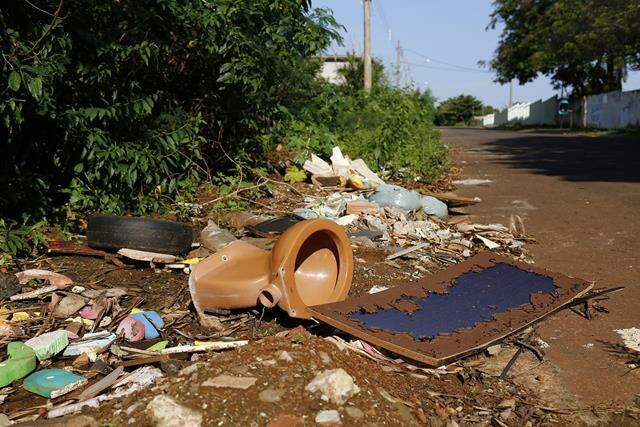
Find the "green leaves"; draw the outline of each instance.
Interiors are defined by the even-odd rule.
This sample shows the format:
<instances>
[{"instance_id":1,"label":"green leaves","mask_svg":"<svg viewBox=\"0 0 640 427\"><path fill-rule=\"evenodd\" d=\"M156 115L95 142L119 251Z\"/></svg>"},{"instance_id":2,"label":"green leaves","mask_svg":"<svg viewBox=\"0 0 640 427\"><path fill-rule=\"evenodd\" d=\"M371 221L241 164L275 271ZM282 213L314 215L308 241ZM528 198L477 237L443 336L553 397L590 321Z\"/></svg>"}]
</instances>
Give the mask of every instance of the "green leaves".
<instances>
[{"instance_id":1,"label":"green leaves","mask_svg":"<svg viewBox=\"0 0 640 427\"><path fill-rule=\"evenodd\" d=\"M19 73L18 72L14 70L9 75L8 82L8 86L12 91L17 92L19 89L21 84L21 80L22 80Z\"/></svg>"},{"instance_id":2,"label":"green leaves","mask_svg":"<svg viewBox=\"0 0 640 427\"><path fill-rule=\"evenodd\" d=\"M31 94L36 100L40 100L40 99L42 95L42 79L39 77L32 77L34 78L29 78L27 81L27 85L28 89Z\"/></svg>"}]
</instances>

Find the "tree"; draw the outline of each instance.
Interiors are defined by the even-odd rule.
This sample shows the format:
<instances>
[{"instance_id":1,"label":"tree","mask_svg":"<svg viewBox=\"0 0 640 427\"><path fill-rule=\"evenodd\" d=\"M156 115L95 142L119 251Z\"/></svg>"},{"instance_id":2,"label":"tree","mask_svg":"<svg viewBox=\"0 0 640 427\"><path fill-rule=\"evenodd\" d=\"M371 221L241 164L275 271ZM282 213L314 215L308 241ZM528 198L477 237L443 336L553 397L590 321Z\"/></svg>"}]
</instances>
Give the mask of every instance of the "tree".
<instances>
[{"instance_id":1,"label":"tree","mask_svg":"<svg viewBox=\"0 0 640 427\"><path fill-rule=\"evenodd\" d=\"M450 98L440 103L437 109L435 122L437 125L446 126L462 123L469 125L474 115L479 115L484 113L485 107L481 101L473 96L463 94L456 97Z\"/></svg>"},{"instance_id":2,"label":"tree","mask_svg":"<svg viewBox=\"0 0 640 427\"><path fill-rule=\"evenodd\" d=\"M364 69L364 64L362 58L352 53L348 55L348 63L338 71L340 75L344 77L345 81L344 85L341 86L351 93L355 93L363 89ZM388 83L384 68L382 61L376 58L372 58L372 88L380 87Z\"/></svg>"},{"instance_id":3,"label":"tree","mask_svg":"<svg viewBox=\"0 0 640 427\"><path fill-rule=\"evenodd\" d=\"M640 2L624 0L496 0L489 27L494 28L499 24L505 24L497 48L489 66L497 73L496 81L504 84L515 78L523 85L542 74L550 77L556 89L568 88L577 96L621 89L622 82L626 77L628 68L640 69Z\"/></svg>"}]
</instances>

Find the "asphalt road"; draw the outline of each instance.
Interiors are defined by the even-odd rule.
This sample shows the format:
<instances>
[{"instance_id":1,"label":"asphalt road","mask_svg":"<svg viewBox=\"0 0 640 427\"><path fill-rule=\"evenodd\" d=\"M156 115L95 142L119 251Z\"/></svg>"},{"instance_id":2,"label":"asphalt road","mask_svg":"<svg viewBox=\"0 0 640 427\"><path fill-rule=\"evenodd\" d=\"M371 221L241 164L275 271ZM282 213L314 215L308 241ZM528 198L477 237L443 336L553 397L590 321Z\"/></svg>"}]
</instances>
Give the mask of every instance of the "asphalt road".
<instances>
[{"instance_id":1,"label":"asphalt road","mask_svg":"<svg viewBox=\"0 0 640 427\"><path fill-rule=\"evenodd\" d=\"M459 186L457 192L462 195L482 197L483 202L471 208L470 212L477 221L509 223L510 214L522 216L528 234L536 237L539 243L528 246L538 266L596 282L596 287L626 286L625 290L613 296L605 304L610 314L600 314L588 321L567 309L542 323L540 335L551 346L546 350L548 359L557 367L560 384L581 403L587 405L613 400L628 401L640 392L640 369L630 372L623 359L613 353L609 345L623 342L615 330L640 326L640 140L625 138L572 136L477 129L441 128L443 140L450 146L455 163L462 168L462 178L490 179L495 181L487 186Z\"/></svg>"}]
</instances>

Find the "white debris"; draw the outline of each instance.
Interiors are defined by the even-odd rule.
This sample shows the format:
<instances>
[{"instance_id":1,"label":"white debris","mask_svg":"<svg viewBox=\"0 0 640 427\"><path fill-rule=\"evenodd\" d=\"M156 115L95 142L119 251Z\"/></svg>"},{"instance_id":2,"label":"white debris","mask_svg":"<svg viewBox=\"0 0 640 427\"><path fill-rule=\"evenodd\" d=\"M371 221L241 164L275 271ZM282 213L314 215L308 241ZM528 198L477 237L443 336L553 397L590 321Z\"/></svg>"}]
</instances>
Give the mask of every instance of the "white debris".
<instances>
[{"instance_id":1,"label":"white debris","mask_svg":"<svg viewBox=\"0 0 640 427\"><path fill-rule=\"evenodd\" d=\"M349 398L359 393L360 389L354 382L352 377L342 368L326 370L318 374L304 389L313 393L320 390L322 400L327 401L331 401L336 404L341 405L345 403Z\"/></svg>"},{"instance_id":2,"label":"white debris","mask_svg":"<svg viewBox=\"0 0 640 427\"><path fill-rule=\"evenodd\" d=\"M455 180L454 179L453 184L458 185L465 185L469 186L478 185L487 185L495 182L494 180L488 179L465 179L463 180Z\"/></svg>"},{"instance_id":3,"label":"white debris","mask_svg":"<svg viewBox=\"0 0 640 427\"><path fill-rule=\"evenodd\" d=\"M546 342L540 338L539 337L534 340L537 345L540 349L545 349L550 347L550 345Z\"/></svg>"},{"instance_id":4,"label":"white debris","mask_svg":"<svg viewBox=\"0 0 640 427\"><path fill-rule=\"evenodd\" d=\"M388 287L384 286L375 285L367 292L370 294L374 294L388 289Z\"/></svg>"},{"instance_id":5,"label":"white debris","mask_svg":"<svg viewBox=\"0 0 640 427\"><path fill-rule=\"evenodd\" d=\"M633 350L640 352L640 329L633 327L633 328L614 330L619 334L623 340L626 347Z\"/></svg>"},{"instance_id":6,"label":"white debris","mask_svg":"<svg viewBox=\"0 0 640 427\"><path fill-rule=\"evenodd\" d=\"M497 243L489 239L479 235L476 235L477 238L489 249L495 249L500 247L500 244Z\"/></svg>"},{"instance_id":7,"label":"white debris","mask_svg":"<svg viewBox=\"0 0 640 427\"><path fill-rule=\"evenodd\" d=\"M149 415L154 421L157 427L198 427L202 425L202 414L199 412L181 405L176 402L172 397L165 395L158 395L148 403L146 410Z\"/></svg>"},{"instance_id":8,"label":"white debris","mask_svg":"<svg viewBox=\"0 0 640 427\"><path fill-rule=\"evenodd\" d=\"M315 418L315 422L319 424L339 424L341 419L340 418L340 413L336 410L323 410L318 412Z\"/></svg>"}]
</instances>

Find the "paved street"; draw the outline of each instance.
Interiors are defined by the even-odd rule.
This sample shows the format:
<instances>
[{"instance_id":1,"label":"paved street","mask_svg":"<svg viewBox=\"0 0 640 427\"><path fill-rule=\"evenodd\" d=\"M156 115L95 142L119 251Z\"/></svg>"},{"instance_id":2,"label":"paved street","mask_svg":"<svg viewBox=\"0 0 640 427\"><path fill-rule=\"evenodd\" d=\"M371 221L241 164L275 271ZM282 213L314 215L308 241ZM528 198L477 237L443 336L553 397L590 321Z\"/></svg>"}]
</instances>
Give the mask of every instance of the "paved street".
<instances>
[{"instance_id":1,"label":"paved street","mask_svg":"<svg viewBox=\"0 0 640 427\"><path fill-rule=\"evenodd\" d=\"M462 168L462 178L492 179L496 182L486 186L459 186L458 194L479 196L484 200L470 211L479 222L500 222L508 226L510 214L519 214L524 220L527 232L538 239L538 243L529 246L537 265L596 282L596 287L627 286L624 291L612 297L606 304L611 313L598 315L597 319L589 321L567 310L544 322L541 330L542 338L552 346L547 351L548 358L558 368L561 384L584 405L614 399L628 400L640 391L640 370L628 373L623 361L609 353L607 343L620 343L614 329L640 327L640 157L640 141L619 138L570 136L475 129L441 128L443 139L451 148L454 162Z\"/></svg>"}]
</instances>

